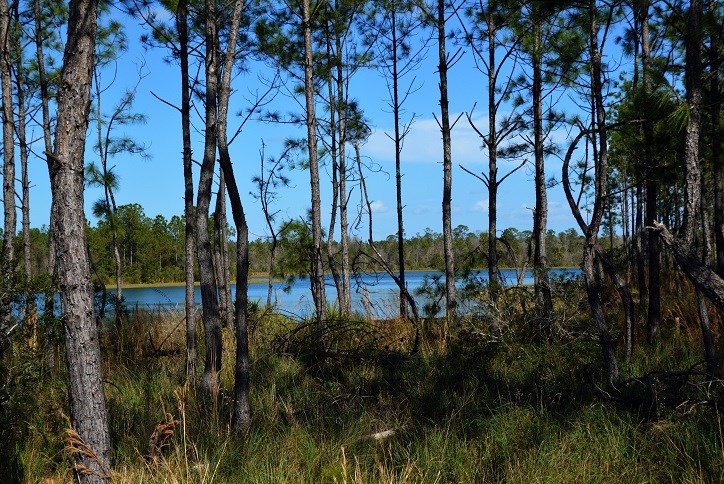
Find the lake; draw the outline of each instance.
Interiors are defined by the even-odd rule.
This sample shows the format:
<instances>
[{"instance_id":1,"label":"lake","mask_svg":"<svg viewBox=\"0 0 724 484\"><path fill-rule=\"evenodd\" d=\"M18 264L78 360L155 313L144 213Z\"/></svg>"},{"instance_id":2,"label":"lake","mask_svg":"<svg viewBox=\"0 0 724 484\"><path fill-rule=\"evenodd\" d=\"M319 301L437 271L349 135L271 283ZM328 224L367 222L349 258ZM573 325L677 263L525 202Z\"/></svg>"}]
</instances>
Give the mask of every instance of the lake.
<instances>
[{"instance_id":1,"label":"lake","mask_svg":"<svg viewBox=\"0 0 724 484\"><path fill-rule=\"evenodd\" d=\"M363 273L352 279L352 302L353 310L378 318L395 317L399 312L398 289L392 278L385 273ZM300 278L290 285L280 282L273 282L272 300L277 309L283 312L303 317L313 314L314 307L308 278ZM185 295L185 286L152 286L125 288L123 294L127 307L183 307ZM442 273L434 271L413 271L406 273L406 281L408 288L412 294L428 280L434 277L445 277ZM265 304L267 295L267 283L255 278L249 285L248 294L249 300ZM551 278L575 278L582 274L581 270L576 268L566 269L550 269ZM326 275L326 293L328 301L333 302L336 298L336 289L331 275ZM500 271L507 284L515 284L517 280L516 270L512 269L504 269ZM533 285L533 275L531 270L526 273L523 283L527 285ZM426 301L424 296L414 296L421 311ZM478 271L474 274L481 280L487 281L487 271ZM200 290L197 285L195 292L196 305L201 303ZM112 300L111 293L115 293L109 286L109 300ZM232 296L235 292L235 287L232 283Z\"/></svg>"}]
</instances>

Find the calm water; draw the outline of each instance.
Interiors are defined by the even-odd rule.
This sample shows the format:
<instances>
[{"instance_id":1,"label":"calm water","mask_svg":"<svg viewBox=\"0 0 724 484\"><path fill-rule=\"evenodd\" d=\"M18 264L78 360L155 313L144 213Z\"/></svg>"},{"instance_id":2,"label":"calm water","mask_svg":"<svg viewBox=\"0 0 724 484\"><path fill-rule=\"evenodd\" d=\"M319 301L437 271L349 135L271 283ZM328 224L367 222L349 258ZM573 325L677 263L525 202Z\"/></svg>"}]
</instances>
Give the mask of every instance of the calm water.
<instances>
[{"instance_id":1,"label":"calm water","mask_svg":"<svg viewBox=\"0 0 724 484\"><path fill-rule=\"evenodd\" d=\"M379 317L395 316L398 312L398 289L393 280L386 273L366 273L352 280L352 300L353 310ZM309 279L298 279L289 287L283 282L274 282L272 292L272 301L280 311L302 316L310 315L314 309ZM186 287L180 286L171 287L149 287L124 289L123 294L127 306L132 307L137 305L141 307L172 306L183 307ZM436 276L442 277L441 273L432 271L406 272L406 282L411 293L424 284L425 280ZM258 301L262 304L266 304L267 290L267 282L254 282L249 284L248 296L251 301ZM572 278L581 275L581 269L550 269L551 278ZM326 276L326 296L331 303L336 297L336 290L331 276ZM511 269L500 271L508 284L515 284L517 280L516 271ZM421 312L426 301L424 296L415 296ZM528 271L524 279L524 284L533 284L532 272ZM201 303L200 289L196 286L195 299L197 305ZM482 281L487 281L487 272L480 272L475 275ZM235 288L232 284L232 296L235 292Z\"/></svg>"}]
</instances>

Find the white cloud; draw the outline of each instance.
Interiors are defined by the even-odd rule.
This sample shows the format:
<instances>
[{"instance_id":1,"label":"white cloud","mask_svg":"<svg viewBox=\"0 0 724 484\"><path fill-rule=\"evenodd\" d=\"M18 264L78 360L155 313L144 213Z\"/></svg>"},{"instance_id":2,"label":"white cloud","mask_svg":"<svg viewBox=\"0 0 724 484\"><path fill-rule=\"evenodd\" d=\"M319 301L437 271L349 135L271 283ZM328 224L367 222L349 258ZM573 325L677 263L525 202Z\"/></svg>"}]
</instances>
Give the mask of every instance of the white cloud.
<instances>
[{"instance_id":1,"label":"white cloud","mask_svg":"<svg viewBox=\"0 0 724 484\"><path fill-rule=\"evenodd\" d=\"M405 138L402 150L402 161L416 163L442 163L442 147L440 127L434 118L418 119L412 126L410 131ZM454 164L462 164L481 163L484 159L484 155L481 151L482 141L463 114L459 119L452 131L452 155ZM393 141L390 137L394 134L392 129L377 129L371 136L363 149L366 154L380 161L393 162L395 157ZM482 133L487 131L487 118L474 118L475 125ZM451 121L457 119L460 113L451 116Z\"/></svg>"},{"instance_id":2,"label":"white cloud","mask_svg":"<svg viewBox=\"0 0 724 484\"><path fill-rule=\"evenodd\" d=\"M370 207L373 213L384 213L388 211L388 209L382 200L375 200L370 203Z\"/></svg>"},{"instance_id":3,"label":"white cloud","mask_svg":"<svg viewBox=\"0 0 724 484\"><path fill-rule=\"evenodd\" d=\"M489 210L489 201L486 199L485 199L477 201L471 208L471 211L476 212L482 212L487 213Z\"/></svg>"}]
</instances>

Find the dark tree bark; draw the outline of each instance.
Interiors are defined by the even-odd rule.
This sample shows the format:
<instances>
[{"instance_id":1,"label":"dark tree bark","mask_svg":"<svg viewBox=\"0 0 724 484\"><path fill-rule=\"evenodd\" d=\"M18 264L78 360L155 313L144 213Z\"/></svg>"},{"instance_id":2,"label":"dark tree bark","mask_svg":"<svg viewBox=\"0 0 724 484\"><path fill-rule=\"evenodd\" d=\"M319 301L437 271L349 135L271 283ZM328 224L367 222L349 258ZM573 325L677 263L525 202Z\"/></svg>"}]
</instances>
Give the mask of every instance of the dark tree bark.
<instances>
[{"instance_id":1,"label":"dark tree bark","mask_svg":"<svg viewBox=\"0 0 724 484\"><path fill-rule=\"evenodd\" d=\"M230 27L230 34L219 88L218 111L218 141L221 167L227 183L232 210L232 214L237 232L236 264L236 290L235 313L236 349L234 401L232 413L232 426L235 432L242 434L248 430L250 422L249 385L249 354L247 312L247 298L249 263L248 242L248 228L230 157L227 138L228 109L230 94L231 75L237 55L236 47L241 19L243 2L238 0L234 4Z\"/></svg>"},{"instance_id":2,"label":"dark tree bark","mask_svg":"<svg viewBox=\"0 0 724 484\"><path fill-rule=\"evenodd\" d=\"M36 55L38 74L38 80L41 102L43 139L44 143L44 153L47 157L53 151L49 103L48 82L45 70L45 62L41 21L40 0L33 0L34 14ZM56 360L55 354L57 349L56 339L53 329L53 320L55 312L55 299L54 290L46 291L44 303L44 318L45 322L44 333L44 361L46 368L54 368ZM55 216L51 205L49 231L48 264L48 273L52 278L55 274L55 246L53 232ZM50 170L51 159L47 158L48 166Z\"/></svg>"},{"instance_id":3,"label":"dark tree bark","mask_svg":"<svg viewBox=\"0 0 724 484\"><path fill-rule=\"evenodd\" d=\"M214 274L213 253L208 228L208 220L216 156L217 138L217 94L218 60L216 48L217 27L216 22L216 7L215 0L205 0L206 30L205 79L206 83L205 104L205 145L197 196L196 221L197 250L202 303L202 314L206 344L206 351L204 371L200 385L201 394L212 395L218 390L218 380L222 362L222 349L221 326Z\"/></svg>"},{"instance_id":4,"label":"dark tree bark","mask_svg":"<svg viewBox=\"0 0 724 484\"><path fill-rule=\"evenodd\" d=\"M724 279L718 276L715 271L711 269L703 263L695 247L680 238L676 238L668 229L665 225L658 222L654 222L653 226L649 228L658 233L661 238L664 245L668 247L678 265L694 285L698 289L720 310L724 310Z\"/></svg>"},{"instance_id":5,"label":"dark tree bark","mask_svg":"<svg viewBox=\"0 0 724 484\"><path fill-rule=\"evenodd\" d=\"M23 50L18 39L15 47L15 74L18 110L16 127L18 140L21 170L21 184L22 190L21 201L21 205L23 248L23 266L26 277L30 280L31 274L30 218L30 183L28 171L28 147L26 133L27 114L26 113L24 79L25 75ZM34 297L28 297L28 304L34 303ZM18 18L17 8L17 4L16 7L15 17Z\"/></svg>"},{"instance_id":6,"label":"dark tree bark","mask_svg":"<svg viewBox=\"0 0 724 484\"><path fill-rule=\"evenodd\" d=\"M400 287L406 289L405 274L404 229L403 211L401 158L402 146L404 136L400 126L400 118L401 102L399 92L399 72L398 68L399 48L397 26L397 7L394 2L390 10L391 22L391 43L393 51L391 58L392 82L392 109L394 125L395 165L396 204L397 224L397 243L398 277ZM406 318L408 313L407 299L400 288L399 304L401 318Z\"/></svg>"},{"instance_id":7,"label":"dark tree bark","mask_svg":"<svg viewBox=\"0 0 724 484\"><path fill-rule=\"evenodd\" d=\"M690 245L694 243L701 192L701 169L699 161L699 148L701 128L702 80L701 45L701 30L702 0L692 0L687 18L685 69L686 101L689 109L689 121L686 128L685 147L685 169L686 167L683 219L681 232L683 241Z\"/></svg>"},{"instance_id":8,"label":"dark tree bark","mask_svg":"<svg viewBox=\"0 0 724 484\"><path fill-rule=\"evenodd\" d=\"M546 240L548 207L547 198L547 190L545 174L543 125L543 101L542 54L543 50L541 20L535 17L533 28L533 43L532 60L533 80L532 89L534 145L536 203L535 207L533 228L534 250L533 256L534 288L539 315L544 319L548 318L552 309L552 297L550 287L547 264ZM534 10L534 16L539 15Z\"/></svg>"},{"instance_id":9,"label":"dark tree bark","mask_svg":"<svg viewBox=\"0 0 724 484\"><path fill-rule=\"evenodd\" d=\"M314 93L314 64L312 44L312 14L309 0L302 0L302 23L304 42L304 79L308 154L309 160L311 195L311 204L313 256L311 271L311 284L315 308L317 326L321 327L324 323L326 312L326 300L322 251L321 205L316 129L317 120L315 112Z\"/></svg>"},{"instance_id":10,"label":"dark tree bark","mask_svg":"<svg viewBox=\"0 0 724 484\"><path fill-rule=\"evenodd\" d=\"M331 44L331 34L330 30L334 28L329 26L330 20L328 19L326 27L326 54L330 62L326 73L329 101L329 131L330 141L329 145L332 174L331 178L332 188L332 197L330 219L326 246L329 269L332 275L337 292L337 304L343 312L344 288L336 259L336 254L334 248L334 238L338 209L340 201L339 175L340 159L338 148L338 131L337 116L341 101L337 99L337 93L335 93L334 69L331 63L335 62Z\"/></svg>"},{"instance_id":11,"label":"dark tree bark","mask_svg":"<svg viewBox=\"0 0 724 484\"><path fill-rule=\"evenodd\" d=\"M597 260L610 276L619 293L624 307L627 336L627 358L630 357L630 349L633 319L633 301L627 288L613 265L597 242L607 198L608 154L607 132L609 128L606 119L603 101L601 54L598 38L599 32L595 0L590 0L588 8L589 20L589 51L591 67L592 129L580 132L570 145L564 159L562 177L565 194L575 219L585 234L586 239L583 258L583 267L589 305L598 333L599 344L602 352L605 376L609 385L614 386L620 377L613 345L602 304L600 272L596 268ZM585 222L572 193L568 174L570 161L577 144L584 136L591 136L595 141L597 148L594 152L594 204L589 223Z\"/></svg>"},{"instance_id":12,"label":"dark tree bark","mask_svg":"<svg viewBox=\"0 0 724 484\"><path fill-rule=\"evenodd\" d=\"M721 69L720 42L720 32L714 30L710 37L710 42L708 51L710 64L709 87L711 97L710 101L711 143L711 153L713 169L714 223L714 228L716 259L716 270L719 276L724 278L724 158L722 154L721 128L720 124L721 114L721 91L719 79L719 73ZM709 1L709 9L714 13L719 3L715 1Z\"/></svg>"},{"instance_id":13,"label":"dark tree bark","mask_svg":"<svg viewBox=\"0 0 724 484\"><path fill-rule=\"evenodd\" d=\"M185 246L184 251L185 287L186 347L186 380L188 384L195 380L197 356L196 341L196 317L194 275L194 220L192 160L190 125L189 55L188 38L188 19L187 0L179 0L176 14L177 30L179 34L179 53L181 68L181 111L183 150L182 154L185 189L184 193L185 211Z\"/></svg>"},{"instance_id":14,"label":"dark tree bark","mask_svg":"<svg viewBox=\"0 0 724 484\"><path fill-rule=\"evenodd\" d=\"M230 269L228 249L228 237L226 203L226 192L227 188L223 168L219 175L219 186L216 199L216 204L213 216L214 221L215 253L215 271L218 288L220 315L221 324L226 326L232 331L234 326L233 317L233 313L231 305Z\"/></svg>"},{"instance_id":15,"label":"dark tree bark","mask_svg":"<svg viewBox=\"0 0 724 484\"><path fill-rule=\"evenodd\" d=\"M16 225L17 217L15 203L15 158L14 123L12 90L10 30L10 12L7 0L1 0L0 5L0 78L2 109L3 137L3 189L4 211L4 256L11 261L14 259L14 248L13 243L16 232Z\"/></svg>"},{"instance_id":16,"label":"dark tree bark","mask_svg":"<svg viewBox=\"0 0 724 484\"><path fill-rule=\"evenodd\" d=\"M646 108L649 104L652 92L649 23L649 2L647 1L640 6L642 35L641 39L643 80L645 97L644 109L646 116L643 123L644 145L644 163L646 178L645 224L649 226L657 217L658 184L657 167L653 155L654 134L653 121L649 116L650 110ZM659 238L653 235L647 238L648 244L648 294L647 335L649 344L656 344L660 337L660 314L661 310L660 291L660 251Z\"/></svg>"},{"instance_id":17,"label":"dark tree bark","mask_svg":"<svg viewBox=\"0 0 724 484\"><path fill-rule=\"evenodd\" d=\"M109 482L110 447L98 336L94 315L92 286L86 240L83 206L84 173L83 166L90 103L90 92L93 66L98 4L96 0L70 1L66 43L60 84L57 95L57 123L54 152L49 157L50 176L55 218L53 231L57 252L57 271L59 276L63 323L65 330L69 396L72 427L92 452L73 451L76 479L81 482Z\"/></svg>"},{"instance_id":18,"label":"dark tree bark","mask_svg":"<svg viewBox=\"0 0 724 484\"><path fill-rule=\"evenodd\" d=\"M337 86L339 146L339 193L340 229L341 269L342 269L341 278L342 297L340 299L340 308L344 314L351 314L351 295L350 272L349 245L348 202L347 184L348 172L346 160L347 124L347 118L349 113L346 84L344 79L341 34L337 33L335 37L335 47L337 52L336 67L337 76L336 80Z\"/></svg>"},{"instance_id":19,"label":"dark tree bark","mask_svg":"<svg viewBox=\"0 0 724 484\"><path fill-rule=\"evenodd\" d=\"M438 0L436 24L438 44L438 66L441 116L439 124L442 136L443 150L443 185L442 208L443 244L445 267L446 307L446 316L449 323L455 315L457 301L456 296L451 212L452 190L452 177L451 126L449 112L448 89L448 82L447 75L450 61L447 56L446 49L446 27L445 0Z\"/></svg>"}]
</instances>

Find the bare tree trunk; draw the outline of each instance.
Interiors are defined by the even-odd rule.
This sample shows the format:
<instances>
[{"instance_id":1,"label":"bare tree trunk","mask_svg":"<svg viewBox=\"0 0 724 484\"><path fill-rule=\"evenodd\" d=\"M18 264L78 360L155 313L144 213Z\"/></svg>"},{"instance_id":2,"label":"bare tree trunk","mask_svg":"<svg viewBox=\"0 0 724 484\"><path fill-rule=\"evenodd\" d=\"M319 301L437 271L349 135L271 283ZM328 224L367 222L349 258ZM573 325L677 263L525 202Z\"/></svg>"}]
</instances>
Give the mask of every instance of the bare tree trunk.
<instances>
[{"instance_id":1,"label":"bare tree trunk","mask_svg":"<svg viewBox=\"0 0 724 484\"><path fill-rule=\"evenodd\" d=\"M722 156L722 147L720 122L721 116L721 94L719 78L721 67L720 47L718 34L715 30L710 37L709 56L711 64L709 77L711 98L710 108L711 132L711 154L713 167L714 223L715 248L716 252L716 270L720 277L724 277L724 160ZM711 12L715 11L720 2L710 1L709 6Z\"/></svg>"},{"instance_id":2,"label":"bare tree trunk","mask_svg":"<svg viewBox=\"0 0 724 484\"><path fill-rule=\"evenodd\" d=\"M205 121L205 149L200 174L196 208L197 250L201 291L203 320L206 343L206 351L204 371L200 385L201 394L212 395L218 390L218 382L222 361L222 350L221 327L214 275L212 248L208 230L208 218L216 156L217 136L217 119L216 115L218 63L216 48L216 39L217 33L215 0L205 0L206 28L206 53L205 62L206 66Z\"/></svg>"},{"instance_id":3,"label":"bare tree trunk","mask_svg":"<svg viewBox=\"0 0 724 484\"><path fill-rule=\"evenodd\" d=\"M28 172L28 148L26 134L26 125L27 121L25 105L24 70L24 61L22 49L18 42L16 49L16 86L18 109L17 129L21 169L22 203L22 218L23 252L24 270L27 278L30 279L31 275L30 218L30 184ZM35 300L33 298L28 298L29 303Z\"/></svg>"},{"instance_id":4,"label":"bare tree trunk","mask_svg":"<svg viewBox=\"0 0 724 484\"><path fill-rule=\"evenodd\" d=\"M38 73L38 81L40 92L42 116L42 125L44 145L44 153L47 158L48 166L50 171L51 161L48 155L53 152L50 119L48 84L45 68L45 63L41 22L40 0L34 0L34 13L36 56ZM54 368L56 360L55 354L58 346L54 332L55 295L53 290L48 290L45 295L44 308L44 363L47 368ZM53 205L51 202L48 244L48 273L52 278L55 274L55 246L53 232L55 216L52 209Z\"/></svg>"},{"instance_id":5,"label":"bare tree trunk","mask_svg":"<svg viewBox=\"0 0 724 484\"><path fill-rule=\"evenodd\" d=\"M339 33L335 37L338 58L336 63L337 77L337 86L339 146L339 199L340 221L341 277L342 296L340 300L340 308L344 314L351 314L351 294L349 248L348 200L347 185L347 178L348 172L346 163L347 121L348 112L347 91L344 79L342 54L343 50Z\"/></svg>"},{"instance_id":6,"label":"bare tree trunk","mask_svg":"<svg viewBox=\"0 0 724 484\"><path fill-rule=\"evenodd\" d=\"M438 0L436 25L438 34L438 67L441 117L439 125L442 133L443 151L443 186L442 209L443 240L444 246L446 301L446 316L449 325L455 315L457 301L456 296L454 262L452 238L451 203L452 195L452 164L451 141L451 128L449 114L448 87L447 73L449 65L446 50L446 29L445 4L444 0Z\"/></svg>"},{"instance_id":7,"label":"bare tree trunk","mask_svg":"<svg viewBox=\"0 0 724 484\"><path fill-rule=\"evenodd\" d=\"M337 292L337 302L340 310L343 310L344 289L339 271L334 248L334 235L340 198L339 179L339 163L337 115L339 108L340 101L334 91L335 85L332 66L330 65L326 73L327 77L327 84L329 100L329 123L330 145L331 164L332 174L332 197L329 227L327 235L327 256L329 268L333 278ZM330 42L331 33L327 30L327 56L331 63L334 56Z\"/></svg>"},{"instance_id":8,"label":"bare tree trunk","mask_svg":"<svg viewBox=\"0 0 724 484\"><path fill-rule=\"evenodd\" d=\"M612 343L603 312L600 296L600 281L597 275L593 274L594 251L605 205L608 186L607 180L608 170L607 125L604 111L601 62L601 54L598 42L598 24L596 19L597 13L595 0L591 0L589 4L590 32L589 31L590 53L592 65L592 96L594 100L595 112L595 126L598 137L598 155L595 161L595 201L590 223L586 233L587 245L584 257L584 270L588 292L588 297L599 334L599 341L604 361L604 369L609 384L614 386L618 379L618 369ZM627 315L627 327L631 325L631 316Z\"/></svg>"},{"instance_id":9,"label":"bare tree trunk","mask_svg":"<svg viewBox=\"0 0 724 484\"><path fill-rule=\"evenodd\" d=\"M360 179L361 190L368 214L368 242L374 253L377 261L397 285L402 297L406 299L407 305L413 313L413 325L415 329L415 339L411 353L413 354L417 352L419 348L420 335L419 316L416 303L414 299L403 282L394 272L374 243L372 226L373 222L372 209L366 186L365 178L363 173L359 145L355 143L354 147Z\"/></svg>"},{"instance_id":10,"label":"bare tree trunk","mask_svg":"<svg viewBox=\"0 0 724 484\"><path fill-rule=\"evenodd\" d=\"M234 4L229 37L219 90L218 109L219 126L218 139L221 168L227 181L233 217L237 233L236 263L236 291L235 312L236 350L234 404L232 415L232 426L235 432L242 434L248 430L250 423L249 384L249 355L247 313L247 297L249 264L248 241L248 228L232 165L228 147L227 134L228 104L229 106L231 76L237 53L236 47L243 4L242 0L237 0Z\"/></svg>"},{"instance_id":11,"label":"bare tree trunk","mask_svg":"<svg viewBox=\"0 0 724 484\"><path fill-rule=\"evenodd\" d=\"M105 403L98 333L93 312L93 295L85 232L85 219L83 209L83 164L88 121L92 68L94 59L97 12L97 0L79 0L70 2L67 40L57 98L57 124L54 153L49 155L54 220L53 233L57 249L57 269L59 278L63 320L65 330L69 396L72 428L92 452L78 448L73 454L76 479L81 482L108 482L110 478L110 443Z\"/></svg>"},{"instance_id":12,"label":"bare tree trunk","mask_svg":"<svg viewBox=\"0 0 724 484\"><path fill-rule=\"evenodd\" d=\"M497 246L497 198L498 194L497 161L498 140L497 135L497 106L495 97L496 93L496 35L497 29L494 12L490 11L487 19L488 27L488 119L489 128L487 144L488 152L488 273L491 300L496 304L499 293L499 286L501 282L498 265Z\"/></svg>"},{"instance_id":13,"label":"bare tree trunk","mask_svg":"<svg viewBox=\"0 0 724 484\"><path fill-rule=\"evenodd\" d=\"M196 317L194 275L194 222L192 157L190 127L190 105L189 74L188 21L187 0L179 0L176 14L177 30L179 34L179 52L181 68L181 106L183 153L183 167L185 187L184 199L185 203L185 248L184 252L185 284L186 351L186 383L195 381L197 355L196 342Z\"/></svg>"},{"instance_id":14,"label":"bare tree trunk","mask_svg":"<svg viewBox=\"0 0 724 484\"><path fill-rule=\"evenodd\" d=\"M216 243L215 267L216 271L216 278L218 286L219 302L221 324L226 325L229 329L233 329L233 312L231 308L230 270L229 266L228 245L227 215L226 212L226 186L223 168L220 173L219 188L217 194L215 211L214 212L214 231Z\"/></svg>"},{"instance_id":15,"label":"bare tree trunk","mask_svg":"<svg viewBox=\"0 0 724 484\"><path fill-rule=\"evenodd\" d=\"M699 162L699 148L701 125L702 82L701 47L701 30L702 0L692 0L687 18L685 70L686 99L689 109L689 121L687 125L685 143L685 165L686 169L685 184L684 211L682 226L683 242L690 244L694 242L697 223L696 216L698 212L701 195L701 168Z\"/></svg>"},{"instance_id":16,"label":"bare tree trunk","mask_svg":"<svg viewBox=\"0 0 724 484\"><path fill-rule=\"evenodd\" d=\"M697 305L707 368L707 375L713 379L716 372L716 359L714 342L706 299L703 293L696 289ZM706 184L702 176L702 195L699 207L699 212L701 219L701 236L700 238L702 243L701 254L702 263L707 266L710 264L709 257L711 250L708 242L710 238L709 222L706 208L707 204L706 199Z\"/></svg>"},{"instance_id":17,"label":"bare tree trunk","mask_svg":"<svg viewBox=\"0 0 724 484\"><path fill-rule=\"evenodd\" d=\"M402 135L400 127L400 104L399 89L398 54L397 10L394 4L390 10L391 20L391 43L394 50L392 54L392 79L393 93L392 105L394 124L395 166L396 196L397 226L397 243L398 277L402 287L406 287L405 276L404 226L403 213L401 160L402 142ZM407 318L407 299L404 295L404 291L400 289L399 303L400 311L400 317Z\"/></svg>"},{"instance_id":18,"label":"bare tree trunk","mask_svg":"<svg viewBox=\"0 0 724 484\"><path fill-rule=\"evenodd\" d=\"M310 170L312 231L313 243L313 254L311 282L316 315L316 321L319 329L324 324L326 309L326 300L322 251L321 205L316 129L316 121L314 97L313 69L314 65L312 45L312 22L310 6L310 0L302 0L302 21L304 41L304 51L305 57L304 68L305 102L306 110L307 142Z\"/></svg>"},{"instance_id":19,"label":"bare tree trunk","mask_svg":"<svg viewBox=\"0 0 724 484\"><path fill-rule=\"evenodd\" d=\"M102 174L102 179L106 209L106 218L110 226L112 241L112 248L114 257L116 285L115 304L115 313L116 331L120 329L122 301L122 263L120 255L118 236L115 217L116 215L116 207L115 200L108 176L109 172L107 165L107 160L108 139L104 140L103 133L103 121L101 114L102 87L100 85L100 77L98 71L98 67L94 66L93 71L95 90L97 116L96 123L96 130L98 147L100 158ZM104 287L104 300L105 298L105 285ZM102 307L105 307L105 301Z\"/></svg>"},{"instance_id":20,"label":"bare tree trunk","mask_svg":"<svg viewBox=\"0 0 724 484\"><path fill-rule=\"evenodd\" d=\"M534 242L533 266L534 271L536 302L541 317L545 319L549 317L552 309L552 299L548 274L546 250L547 215L548 210L544 158L542 82L542 35L540 21L536 19L533 27L534 43L532 56L533 84L532 88L534 143L536 203L534 214L533 234Z\"/></svg>"},{"instance_id":21,"label":"bare tree trunk","mask_svg":"<svg viewBox=\"0 0 724 484\"><path fill-rule=\"evenodd\" d=\"M11 262L14 258L14 238L16 234L15 179L15 164L14 151L15 147L12 87L10 41L10 12L7 0L1 0L0 5L0 77L2 108L3 134L3 161L4 165L3 176L4 222L4 256Z\"/></svg>"},{"instance_id":22,"label":"bare tree trunk","mask_svg":"<svg viewBox=\"0 0 724 484\"><path fill-rule=\"evenodd\" d=\"M656 344L660 337L660 251L659 238L652 234L648 238L648 260L649 264L647 330L649 344ZM646 205L645 222L648 227L657 217L658 182L656 165L653 155L653 121L647 117L643 122L644 140L644 162L646 177ZM642 20L642 37L641 41L642 53L643 80L645 93L645 106L649 104L652 93L649 27L649 5L647 1L641 6ZM647 115L651 111L645 108Z\"/></svg>"}]
</instances>

